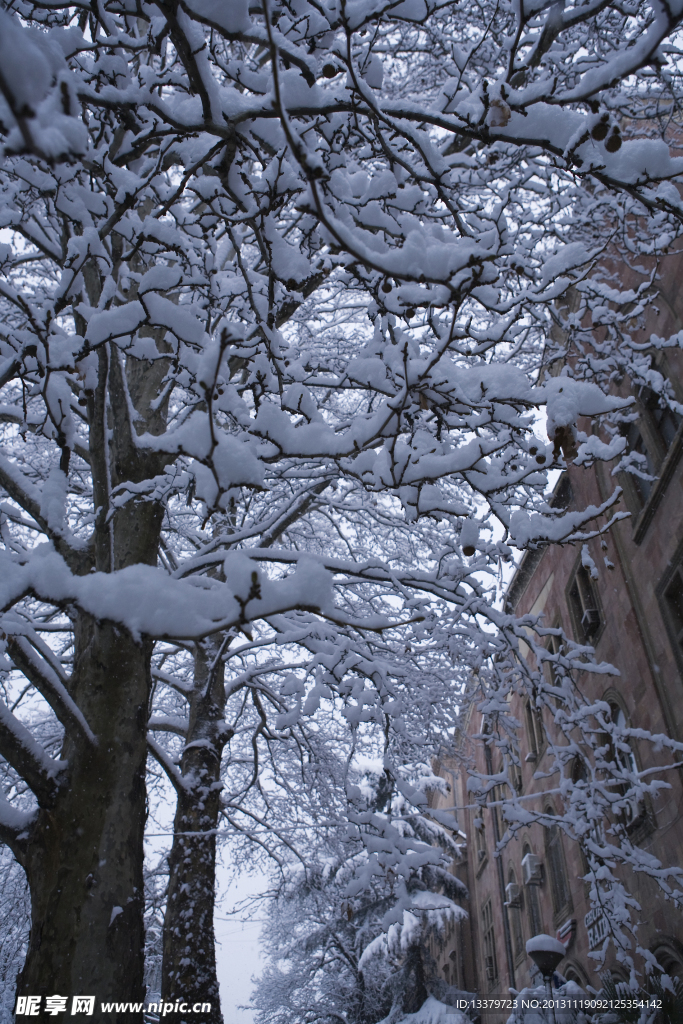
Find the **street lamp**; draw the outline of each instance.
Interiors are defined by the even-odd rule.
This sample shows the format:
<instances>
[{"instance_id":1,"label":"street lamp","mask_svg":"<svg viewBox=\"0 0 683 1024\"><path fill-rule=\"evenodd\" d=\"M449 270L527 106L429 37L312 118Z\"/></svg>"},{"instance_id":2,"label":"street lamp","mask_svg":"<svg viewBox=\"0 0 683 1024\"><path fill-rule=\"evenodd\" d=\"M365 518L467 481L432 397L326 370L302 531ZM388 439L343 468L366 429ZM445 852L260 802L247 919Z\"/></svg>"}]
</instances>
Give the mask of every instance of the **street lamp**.
<instances>
[{"instance_id":1,"label":"street lamp","mask_svg":"<svg viewBox=\"0 0 683 1024\"><path fill-rule=\"evenodd\" d=\"M528 940L526 944L526 951L542 974L544 980L553 1022L555 1023L555 1013L551 981L554 973L560 962L566 954L565 946L557 939L547 934L539 934Z\"/></svg>"}]
</instances>

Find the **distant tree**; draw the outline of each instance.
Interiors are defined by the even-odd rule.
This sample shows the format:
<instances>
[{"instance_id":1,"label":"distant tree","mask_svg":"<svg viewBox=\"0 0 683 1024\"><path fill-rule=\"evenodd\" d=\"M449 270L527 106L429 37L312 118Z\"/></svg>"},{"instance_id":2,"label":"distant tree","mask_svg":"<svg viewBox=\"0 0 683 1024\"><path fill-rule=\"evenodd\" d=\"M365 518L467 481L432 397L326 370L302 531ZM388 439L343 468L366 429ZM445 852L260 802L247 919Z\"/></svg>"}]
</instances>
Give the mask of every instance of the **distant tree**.
<instances>
[{"instance_id":1,"label":"distant tree","mask_svg":"<svg viewBox=\"0 0 683 1024\"><path fill-rule=\"evenodd\" d=\"M16 976L22 966L26 951L30 917L30 901L25 875L7 848L0 848L0 918L2 925L0 932L0 1024L11 1024L14 1007L14 987Z\"/></svg>"},{"instance_id":2,"label":"distant tree","mask_svg":"<svg viewBox=\"0 0 683 1024\"><path fill-rule=\"evenodd\" d=\"M431 994L450 1002L467 995L447 985L438 974L429 939L440 940L447 927L466 915L458 901L467 896L466 887L448 870L451 861L462 853L448 831L419 815L411 814L378 764L361 772L365 843L330 829L303 865L289 864L270 906L262 937L269 961L255 988L253 1000L258 1024L292 1024L296 1022L375 1024L381 1020L398 1020L404 1013L417 1011ZM371 838L383 816L385 839L391 826L400 828L404 840L419 838L423 843L422 858L414 858L411 871L372 872ZM356 880L360 870L372 876L365 889L359 892Z\"/></svg>"}]
</instances>

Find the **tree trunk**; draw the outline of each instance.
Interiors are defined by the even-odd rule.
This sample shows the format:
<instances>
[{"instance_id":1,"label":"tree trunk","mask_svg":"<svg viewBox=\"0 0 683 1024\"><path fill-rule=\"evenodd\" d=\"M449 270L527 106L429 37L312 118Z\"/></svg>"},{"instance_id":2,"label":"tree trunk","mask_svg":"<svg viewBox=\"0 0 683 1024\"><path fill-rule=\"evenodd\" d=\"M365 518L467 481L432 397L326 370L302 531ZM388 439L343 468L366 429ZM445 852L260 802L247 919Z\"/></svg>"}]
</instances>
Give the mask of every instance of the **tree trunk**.
<instances>
[{"instance_id":1,"label":"tree trunk","mask_svg":"<svg viewBox=\"0 0 683 1024\"><path fill-rule=\"evenodd\" d=\"M137 640L122 627L76 611L74 618L74 668L67 687L97 740L90 744L85 736L66 731L62 755L69 767L52 800L43 802L22 856L31 892L32 919L27 960L18 978L17 995L62 995L71 999L76 995L95 996L98 1013L102 1002L141 1003L144 998L144 895L143 882L148 704L150 700L152 641ZM136 431L162 432L166 409L153 409L167 360L150 363L130 358L125 365L115 345L107 352L99 349L99 384L88 398L94 500L98 509L91 552L79 569L111 573L135 564L156 565L164 509L156 502L131 500L113 512L110 501L111 489L124 482L139 482L163 470L165 456L137 448L129 416L129 402L137 409ZM143 1021L140 1012L110 1012L107 1021ZM41 1020L54 1020L42 1011Z\"/></svg>"},{"instance_id":2,"label":"tree trunk","mask_svg":"<svg viewBox=\"0 0 683 1024\"><path fill-rule=\"evenodd\" d=\"M143 835L146 812L145 770L147 705L149 690L151 644L138 643L121 628L84 617L78 625L74 695L98 739L97 746L66 741L64 753L70 764L68 783L60 789L53 807L41 810L28 846L25 865L32 898L32 917L28 956L18 979L17 995L95 996L99 1001L140 1001L144 998L143 983L144 944ZM142 1014L121 1013L108 1016L111 1021L142 1020Z\"/></svg>"},{"instance_id":3,"label":"tree trunk","mask_svg":"<svg viewBox=\"0 0 683 1024\"><path fill-rule=\"evenodd\" d=\"M181 762L183 786L179 786L172 848L169 858L169 885L164 927L162 982L163 1000L211 1004L211 1012L202 1014L202 1020L208 1024L222 1024L215 956L214 921L216 850L216 831L218 824L222 784L220 780L222 751L231 734L224 721L225 704L224 671L218 640L213 639L197 644L188 735Z\"/></svg>"}]
</instances>

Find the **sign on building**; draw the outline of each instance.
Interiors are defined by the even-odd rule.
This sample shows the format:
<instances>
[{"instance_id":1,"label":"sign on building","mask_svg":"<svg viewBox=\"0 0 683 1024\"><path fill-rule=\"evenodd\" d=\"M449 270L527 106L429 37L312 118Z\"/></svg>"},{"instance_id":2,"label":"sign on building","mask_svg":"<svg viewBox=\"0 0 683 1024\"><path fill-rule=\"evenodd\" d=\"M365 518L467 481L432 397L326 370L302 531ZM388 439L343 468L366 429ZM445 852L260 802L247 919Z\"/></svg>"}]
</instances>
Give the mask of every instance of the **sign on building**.
<instances>
[{"instance_id":1,"label":"sign on building","mask_svg":"<svg viewBox=\"0 0 683 1024\"><path fill-rule=\"evenodd\" d=\"M600 946L608 934L608 923L600 908L592 908L584 917L588 937L589 945L589 950L592 951Z\"/></svg>"}]
</instances>

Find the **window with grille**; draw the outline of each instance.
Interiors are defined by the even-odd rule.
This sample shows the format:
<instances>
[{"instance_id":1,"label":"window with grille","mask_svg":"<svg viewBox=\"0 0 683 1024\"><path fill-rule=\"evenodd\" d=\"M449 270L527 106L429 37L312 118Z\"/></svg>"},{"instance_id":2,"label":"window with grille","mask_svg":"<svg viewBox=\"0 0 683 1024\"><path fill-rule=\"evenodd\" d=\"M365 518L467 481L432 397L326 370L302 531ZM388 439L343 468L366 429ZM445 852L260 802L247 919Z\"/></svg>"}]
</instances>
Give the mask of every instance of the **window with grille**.
<instances>
[{"instance_id":1,"label":"window with grille","mask_svg":"<svg viewBox=\"0 0 683 1024\"><path fill-rule=\"evenodd\" d=\"M592 642L602 625L602 618L596 588L589 571L582 563L577 569L568 593L569 603L578 639L586 643Z\"/></svg>"},{"instance_id":2,"label":"window with grille","mask_svg":"<svg viewBox=\"0 0 683 1024\"><path fill-rule=\"evenodd\" d=\"M546 861L549 873L552 900L554 913L557 914L569 906L571 902L571 898L562 843L561 831L557 825L553 824L545 829L545 841ZM554 816L554 810L549 806L544 813Z\"/></svg>"},{"instance_id":3,"label":"window with grille","mask_svg":"<svg viewBox=\"0 0 683 1024\"><path fill-rule=\"evenodd\" d=\"M484 905L482 912L482 927L484 950L484 961L486 977L489 987L493 987L498 978L498 969L495 948L495 933L492 901L489 899Z\"/></svg>"}]
</instances>

